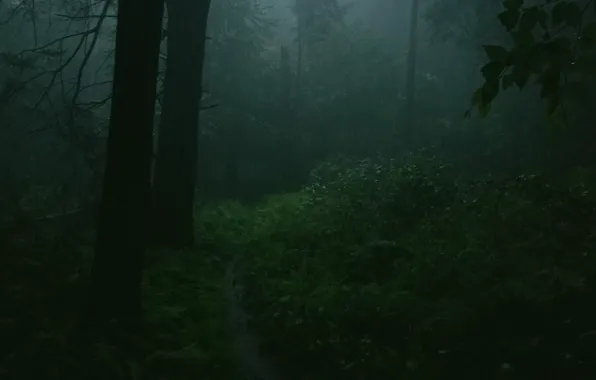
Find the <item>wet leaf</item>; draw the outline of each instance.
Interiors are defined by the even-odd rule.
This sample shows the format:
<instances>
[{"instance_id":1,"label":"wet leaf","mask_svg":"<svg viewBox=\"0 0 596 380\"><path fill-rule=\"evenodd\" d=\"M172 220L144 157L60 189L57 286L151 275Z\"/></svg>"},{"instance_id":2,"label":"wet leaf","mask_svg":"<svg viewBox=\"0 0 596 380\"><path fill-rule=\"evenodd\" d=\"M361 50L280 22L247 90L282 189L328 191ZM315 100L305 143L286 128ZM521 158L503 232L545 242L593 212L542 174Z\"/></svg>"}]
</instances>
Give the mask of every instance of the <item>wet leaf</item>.
<instances>
[{"instance_id":1,"label":"wet leaf","mask_svg":"<svg viewBox=\"0 0 596 380\"><path fill-rule=\"evenodd\" d=\"M578 4L576 3L569 3L567 6L565 14L565 23L569 26L574 28L579 26L582 20L582 12Z\"/></svg>"},{"instance_id":2,"label":"wet leaf","mask_svg":"<svg viewBox=\"0 0 596 380\"><path fill-rule=\"evenodd\" d=\"M504 0L502 3L503 6L507 9L519 9L521 8L523 4L523 0Z\"/></svg>"},{"instance_id":3,"label":"wet leaf","mask_svg":"<svg viewBox=\"0 0 596 380\"><path fill-rule=\"evenodd\" d=\"M504 75L502 79L502 89L505 90L506 90L512 86L515 82L513 73L509 73L509 74Z\"/></svg>"},{"instance_id":4,"label":"wet leaf","mask_svg":"<svg viewBox=\"0 0 596 380\"><path fill-rule=\"evenodd\" d=\"M495 45L483 45L484 50L490 60L493 61L499 62L506 63L507 57L508 57L508 53L507 49L501 46Z\"/></svg>"},{"instance_id":5,"label":"wet leaf","mask_svg":"<svg viewBox=\"0 0 596 380\"><path fill-rule=\"evenodd\" d=\"M542 29L546 31L547 29L548 31L548 16L547 12L543 9L540 9L538 12L538 22Z\"/></svg>"},{"instance_id":6,"label":"wet leaf","mask_svg":"<svg viewBox=\"0 0 596 380\"><path fill-rule=\"evenodd\" d=\"M505 68L505 67L504 63L497 61L491 61L483 66L481 70L482 73L484 77L487 81L496 80L499 78Z\"/></svg>"},{"instance_id":7,"label":"wet leaf","mask_svg":"<svg viewBox=\"0 0 596 380\"><path fill-rule=\"evenodd\" d=\"M553 7L551 15L552 22L553 26L557 26L563 23L565 20L567 16L567 8L569 5L568 1L563 1L558 3Z\"/></svg>"},{"instance_id":8,"label":"wet leaf","mask_svg":"<svg viewBox=\"0 0 596 380\"><path fill-rule=\"evenodd\" d=\"M482 89L482 104L493 102L491 101L494 100L498 94L500 89L499 81L497 80L487 80L483 86Z\"/></svg>"},{"instance_id":9,"label":"wet leaf","mask_svg":"<svg viewBox=\"0 0 596 380\"><path fill-rule=\"evenodd\" d=\"M517 25L520 15L520 10L515 8L511 8L504 11L499 14L498 18L502 25L505 26L508 32L512 30Z\"/></svg>"},{"instance_id":10,"label":"wet leaf","mask_svg":"<svg viewBox=\"0 0 596 380\"><path fill-rule=\"evenodd\" d=\"M513 80L514 82L520 90L524 88L528 81L530 74L530 72L525 66L521 65L516 65L513 69L512 74Z\"/></svg>"},{"instance_id":11,"label":"wet leaf","mask_svg":"<svg viewBox=\"0 0 596 380\"><path fill-rule=\"evenodd\" d=\"M538 23L539 19L539 13L538 8L534 6L526 9L523 13L520 21L519 28L520 31L531 32L535 27Z\"/></svg>"}]
</instances>

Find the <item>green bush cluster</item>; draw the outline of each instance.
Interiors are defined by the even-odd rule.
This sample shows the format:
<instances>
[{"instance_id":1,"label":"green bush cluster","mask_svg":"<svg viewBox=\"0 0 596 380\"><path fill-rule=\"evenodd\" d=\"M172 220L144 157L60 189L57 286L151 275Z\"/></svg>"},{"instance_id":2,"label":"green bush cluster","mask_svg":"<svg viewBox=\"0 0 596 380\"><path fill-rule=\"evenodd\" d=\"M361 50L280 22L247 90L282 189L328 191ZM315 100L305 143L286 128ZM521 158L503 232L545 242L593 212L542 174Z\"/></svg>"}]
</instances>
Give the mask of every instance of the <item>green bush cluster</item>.
<instances>
[{"instance_id":1,"label":"green bush cluster","mask_svg":"<svg viewBox=\"0 0 596 380\"><path fill-rule=\"evenodd\" d=\"M594 323L592 279L596 263L594 257L595 205L586 186L556 183L536 174L505 180L489 179L463 181L455 168L423 153L399 159L334 160L313 170L311 184L298 193L276 196L257 206L247 207L232 203L208 206L201 211L199 232L211 240L211 245L242 259L241 281L245 289L243 301L252 317L250 326L263 337L262 347L290 379L361 379L496 378L563 373L567 379L586 372L595 346L587 334Z\"/></svg>"}]
</instances>

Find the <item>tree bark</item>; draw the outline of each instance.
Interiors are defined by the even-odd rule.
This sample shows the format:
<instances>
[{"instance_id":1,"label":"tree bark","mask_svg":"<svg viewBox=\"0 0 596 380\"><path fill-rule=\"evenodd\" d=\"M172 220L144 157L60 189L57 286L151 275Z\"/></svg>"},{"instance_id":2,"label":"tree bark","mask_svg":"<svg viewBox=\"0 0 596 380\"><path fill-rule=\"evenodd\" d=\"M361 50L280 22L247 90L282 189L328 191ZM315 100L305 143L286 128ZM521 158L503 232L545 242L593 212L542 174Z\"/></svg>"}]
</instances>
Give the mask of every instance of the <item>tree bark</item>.
<instances>
[{"instance_id":1,"label":"tree bark","mask_svg":"<svg viewBox=\"0 0 596 380\"><path fill-rule=\"evenodd\" d=\"M153 232L154 243L164 246L184 247L194 245L194 222L193 218L194 194L197 179L199 123L200 103L202 92L202 77L208 14L211 0L168 0L168 19L167 60L164 81L164 92L158 138L156 159L154 169L152 204Z\"/></svg>"},{"instance_id":2,"label":"tree bark","mask_svg":"<svg viewBox=\"0 0 596 380\"><path fill-rule=\"evenodd\" d=\"M99 213L99 225L86 312L83 319L83 323L94 325L116 319L120 322L135 324L140 320L142 310L141 287L147 230L146 223L149 203L152 145L152 129L155 108L156 86L163 6L163 0L119 0L115 60L109 134L107 145L107 157L104 175L103 190ZM139 12L143 12L143 17L139 17Z\"/></svg>"},{"instance_id":3,"label":"tree bark","mask_svg":"<svg viewBox=\"0 0 596 380\"><path fill-rule=\"evenodd\" d=\"M406 99L404 113L404 124L403 128L404 134L404 140L406 147L411 148L418 136L415 124L415 97L416 63L418 43L418 20L419 0L412 0L410 18L409 45L408 50L406 74L406 82L405 95Z\"/></svg>"}]
</instances>

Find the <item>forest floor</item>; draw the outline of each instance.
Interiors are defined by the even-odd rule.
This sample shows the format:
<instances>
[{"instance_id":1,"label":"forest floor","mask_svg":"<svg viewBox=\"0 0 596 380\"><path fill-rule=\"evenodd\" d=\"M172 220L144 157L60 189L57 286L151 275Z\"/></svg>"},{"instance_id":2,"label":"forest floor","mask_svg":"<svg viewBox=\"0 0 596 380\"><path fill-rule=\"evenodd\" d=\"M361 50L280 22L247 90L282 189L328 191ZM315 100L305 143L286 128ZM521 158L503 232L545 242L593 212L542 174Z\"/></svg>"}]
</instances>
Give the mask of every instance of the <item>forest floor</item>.
<instances>
[{"instance_id":1,"label":"forest floor","mask_svg":"<svg viewBox=\"0 0 596 380\"><path fill-rule=\"evenodd\" d=\"M343 379L552 379L579 380L596 378L596 202L594 182L585 170L561 180L535 174L506 179L461 179L447 164L428 157L413 157L405 163L392 160L327 163L314 172L311 183L298 193L276 195L249 207L233 200L196 206L198 247L191 251L151 251L145 284L145 305L151 334L137 339L129 352L102 342L82 348L73 329L84 294L83 284L92 253L71 235L36 230L4 239L1 259L0 379L169 379Z\"/></svg>"}]
</instances>

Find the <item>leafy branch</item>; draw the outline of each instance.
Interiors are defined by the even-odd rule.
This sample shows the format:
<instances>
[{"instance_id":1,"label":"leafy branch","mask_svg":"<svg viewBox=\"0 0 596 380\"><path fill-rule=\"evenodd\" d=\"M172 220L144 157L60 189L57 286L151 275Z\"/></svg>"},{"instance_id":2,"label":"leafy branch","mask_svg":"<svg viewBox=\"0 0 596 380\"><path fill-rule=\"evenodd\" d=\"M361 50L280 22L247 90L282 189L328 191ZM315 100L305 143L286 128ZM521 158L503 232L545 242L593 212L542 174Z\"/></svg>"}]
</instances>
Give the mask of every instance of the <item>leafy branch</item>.
<instances>
[{"instance_id":1,"label":"leafy branch","mask_svg":"<svg viewBox=\"0 0 596 380\"><path fill-rule=\"evenodd\" d=\"M484 50L489 60L481 70L485 83L473 93L472 106L466 113L467 118L475 107L482 118L490 112L492 102L499 94L501 90L506 90L515 85L521 90L534 77L541 90L541 98L547 101L547 113L551 116L561 109L561 102L564 95L568 95L585 102L589 96L587 89L582 82L586 75L593 76L596 72L596 56L593 51L596 46L596 21L584 22L586 13L590 8L596 13L596 0L588 0L582 8L576 1L558 0L546 0L543 4L524 7L524 0L506 0L501 3L505 9L496 16L513 40L513 47L509 49L498 45L483 45Z\"/></svg>"}]
</instances>

